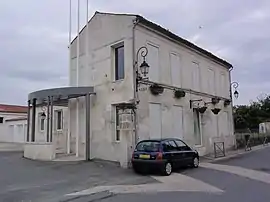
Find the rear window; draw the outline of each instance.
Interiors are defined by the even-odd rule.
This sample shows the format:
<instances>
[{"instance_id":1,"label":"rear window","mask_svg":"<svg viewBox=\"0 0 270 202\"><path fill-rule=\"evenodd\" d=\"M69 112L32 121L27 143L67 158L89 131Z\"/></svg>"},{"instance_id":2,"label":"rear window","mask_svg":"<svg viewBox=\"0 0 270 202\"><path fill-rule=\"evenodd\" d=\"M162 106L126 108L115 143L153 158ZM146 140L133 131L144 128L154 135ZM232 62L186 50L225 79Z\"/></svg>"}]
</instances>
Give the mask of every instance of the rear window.
<instances>
[{"instance_id":1,"label":"rear window","mask_svg":"<svg viewBox=\"0 0 270 202\"><path fill-rule=\"evenodd\" d=\"M145 141L138 143L137 148L136 146L137 151L152 152L158 152L160 147L160 142L156 141Z\"/></svg>"}]
</instances>

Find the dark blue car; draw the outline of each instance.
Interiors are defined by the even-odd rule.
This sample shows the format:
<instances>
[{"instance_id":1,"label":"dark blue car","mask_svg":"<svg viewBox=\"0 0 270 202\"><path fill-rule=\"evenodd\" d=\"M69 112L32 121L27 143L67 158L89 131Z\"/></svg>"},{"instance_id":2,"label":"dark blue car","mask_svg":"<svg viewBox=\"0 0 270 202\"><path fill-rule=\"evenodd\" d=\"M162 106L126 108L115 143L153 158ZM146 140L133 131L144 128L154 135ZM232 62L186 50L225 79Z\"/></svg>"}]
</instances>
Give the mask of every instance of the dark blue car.
<instances>
[{"instance_id":1,"label":"dark blue car","mask_svg":"<svg viewBox=\"0 0 270 202\"><path fill-rule=\"evenodd\" d=\"M140 173L143 171L151 169L159 170L163 175L170 175L173 169L176 169L180 167L187 166L191 166L195 168L199 167L199 156L197 151L192 149L185 143L182 140L173 138L166 138L168 139L146 140L141 141L137 144L132 157L132 165L135 172Z\"/></svg>"}]
</instances>

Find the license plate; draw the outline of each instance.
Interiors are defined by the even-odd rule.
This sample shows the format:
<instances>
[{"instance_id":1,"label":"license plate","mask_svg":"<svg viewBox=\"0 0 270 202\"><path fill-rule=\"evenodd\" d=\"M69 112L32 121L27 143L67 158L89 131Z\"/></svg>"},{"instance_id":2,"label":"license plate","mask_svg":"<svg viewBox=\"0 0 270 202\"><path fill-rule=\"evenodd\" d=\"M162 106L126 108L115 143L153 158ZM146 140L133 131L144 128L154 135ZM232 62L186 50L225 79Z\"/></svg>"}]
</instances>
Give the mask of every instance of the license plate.
<instances>
[{"instance_id":1,"label":"license plate","mask_svg":"<svg viewBox=\"0 0 270 202\"><path fill-rule=\"evenodd\" d=\"M139 154L139 158L144 159L150 159L150 155L145 155L141 154L140 156Z\"/></svg>"}]
</instances>

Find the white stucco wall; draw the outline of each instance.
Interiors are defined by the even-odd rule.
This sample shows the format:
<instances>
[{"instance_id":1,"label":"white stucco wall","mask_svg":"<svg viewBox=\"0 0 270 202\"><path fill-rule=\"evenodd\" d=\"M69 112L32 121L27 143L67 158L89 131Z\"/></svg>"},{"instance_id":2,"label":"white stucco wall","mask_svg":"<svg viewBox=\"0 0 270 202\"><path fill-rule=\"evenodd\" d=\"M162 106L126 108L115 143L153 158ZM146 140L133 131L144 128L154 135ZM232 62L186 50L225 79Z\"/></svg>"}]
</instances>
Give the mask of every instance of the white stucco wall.
<instances>
[{"instance_id":1,"label":"white stucco wall","mask_svg":"<svg viewBox=\"0 0 270 202\"><path fill-rule=\"evenodd\" d=\"M26 134L27 120L22 120L6 121L6 120L18 118L26 118L27 115L26 114L18 113L6 113L0 112L0 117L4 117L4 121L1 125L0 123L0 142L20 143L23 143L25 139L24 139Z\"/></svg>"},{"instance_id":2,"label":"white stucco wall","mask_svg":"<svg viewBox=\"0 0 270 202\"><path fill-rule=\"evenodd\" d=\"M180 83L179 87L187 89L196 90L200 92L209 94L213 96L219 96L225 98L230 99L229 69L193 51L156 34L151 31L137 25L135 35L135 42L136 50L143 46L148 46L152 45L158 48L159 57L158 64L155 70L160 72L158 82L169 85L173 85L172 81L170 53L172 53L180 57ZM145 91L139 91L140 104L139 107L139 136L140 140L150 138L149 113L149 103L157 103L161 104L162 130L162 137L170 137L173 132L173 115L173 106L181 106L183 109L183 137L189 144L193 145L194 141L193 112L190 108L189 100L193 100L202 99L206 102L211 102L210 97L195 95L191 93L187 93L185 97L178 100L173 97L173 90L165 90L163 94L158 96L152 96L148 89ZM218 115L215 115L209 110L215 106L209 104L207 111L203 114L201 119L202 125L203 148L201 150L201 154L209 152L213 152L213 142L225 138L230 140L225 142L227 147L231 147L233 144L233 139L232 110L231 106L224 107L222 102L221 101L217 107L222 109ZM192 63L195 62L199 64L199 89L194 89L192 74ZM210 82L209 68L214 72L214 81ZM223 86L221 83L221 75L224 75L224 81ZM223 114L227 113L227 119Z\"/></svg>"},{"instance_id":3,"label":"white stucco wall","mask_svg":"<svg viewBox=\"0 0 270 202\"><path fill-rule=\"evenodd\" d=\"M133 75L132 46L132 21L133 17L114 16L108 15L98 14L89 22L89 64L85 65L85 28L83 31L80 39L81 45L80 58L79 81L79 85L87 85L94 86L96 95L92 100L91 113L91 157L115 161L122 159L123 149L127 145L122 142L116 143L114 139L114 128L113 111L111 105L115 103L125 102L133 98ZM124 42L125 52L125 79L120 81L114 81L114 56L113 46ZM81 98L80 107L80 148L80 154L82 157L85 153L84 151L85 139L85 107L84 98ZM70 86L76 86L76 39L71 47L72 53L70 76ZM75 147L76 125L76 101L74 100L70 102L71 104L71 134L73 142L71 148L74 152Z\"/></svg>"},{"instance_id":4,"label":"white stucco wall","mask_svg":"<svg viewBox=\"0 0 270 202\"><path fill-rule=\"evenodd\" d=\"M79 86L94 86L96 94L91 100L91 158L98 158L107 160L118 161L125 164L130 154L128 153L134 141L134 136L133 132L121 132L121 142L115 142L115 109L113 104L131 101L134 97L133 90L132 31L134 16L96 14L89 23L89 53L88 64L85 63L86 59L85 54L85 38L86 30L84 29L80 36ZM180 87L188 89L193 89L192 75L191 67L193 62L199 63L199 68L198 91L225 98L230 98L229 93L230 86L228 69L193 51L170 41L162 37L147 30L137 26L135 33L135 49L137 50L142 46L155 45L159 50L159 62L150 68L159 68L159 82L165 84L172 85L170 53L174 53L180 57L180 66L181 70ZM173 99L173 92L170 90L165 90L161 96L152 96L148 90L139 92L140 103L138 112L139 116L139 129L138 133L141 140L150 138L149 133L149 103L161 103L162 131L163 137L170 137L173 119L172 116L172 107L175 105L183 107L183 135L185 140L192 145L193 143L193 114L189 104L189 99L203 99L206 103L211 100L206 96L200 96L187 93L185 98L179 100ZM212 145L216 138L213 137L224 137L233 135L232 122L232 113L231 106L224 108L221 101L220 106L222 110L217 117L208 109L202 117L203 147L199 149L202 154L212 151ZM113 46L120 43L124 43L125 51L125 79L121 81L114 81L114 61ZM85 155L85 105L84 98L80 98L80 114L79 118L80 128L80 156ZM71 51L70 86L77 86L76 73L76 45L77 39L72 44ZM76 102L75 99L70 102L71 117L71 131L72 141L71 150L75 151L76 123ZM228 113L228 120L224 120L223 112ZM209 68L213 73L213 78L208 75ZM219 84L221 80L225 81L223 85ZM231 145L231 141L227 141L227 146ZM220 75L225 75L222 79Z\"/></svg>"},{"instance_id":5,"label":"white stucco wall","mask_svg":"<svg viewBox=\"0 0 270 202\"><path fill-rule=\"evenodd\" d=\"M54 106L53 117L53 145L54 143L56 153L65 153L67 149L67 144L68 124L68 108L66 107L58 106ZM45 123L44 124L44 130L42 131L40 127L40 120L39 116L43 111L42 107L36 107L35 131L35 142L39 143L43 143L47 142L47 122L48 118L47 113L47 109L44 111L46 115ZM56 130L56 119L55 112L59 110L63 110L63 129L61 130ZM30 139L31 141L31 137L32 113L32 108L30 111L30 127L29 132Z\"/></svg>"}]
</instances>

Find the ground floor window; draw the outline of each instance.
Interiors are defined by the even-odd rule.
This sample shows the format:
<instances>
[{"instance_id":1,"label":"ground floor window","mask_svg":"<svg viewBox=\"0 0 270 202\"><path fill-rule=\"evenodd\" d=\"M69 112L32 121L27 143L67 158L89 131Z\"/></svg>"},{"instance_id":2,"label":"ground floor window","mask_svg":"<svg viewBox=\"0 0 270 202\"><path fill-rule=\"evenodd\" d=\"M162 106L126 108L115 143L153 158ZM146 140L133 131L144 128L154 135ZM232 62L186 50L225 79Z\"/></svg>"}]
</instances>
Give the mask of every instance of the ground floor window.
<instances>
[{"instance_id":1,"label":"ground floor window","mask_svg":"<svg viewBox=\"0 0 270 202\"><path fill-rule=\"evenodd\" d=\"M115 141L119 142L120 140L120 110L117 106L115 109L115 117L116 123L115 121L116 125L115 137Z\"/></svg>"},{"instance_id":2,"label":"ground floor window","mask_svg":"<svg viewBox=\"0 0 270 202\"><path fill-rule=\"evenodd\" d=\"M56 130L62 130L63 128L63 111L61 110L56 110L55 113L55 118L56 116L55 122L56 120L55 124L56 122Z\"/></svg>"},{"instance_id":3,"label":"ground floor window","mask_svg":"<svg viewBox=\"0 0 270 202\"><path fill-rule=\"evenodd\" d=\"M4 121L4 117L0 117L0 123L1 125Z\"/></svg>"},{"instance_id":4,"label":"ground floor window","mask_svg":"<svg viewBox=\"0 0 270 202\"><path fill-rule=\"evenodd\" d=\"M45 118L41 115L44 113L39 113L38 118L39 116L39 129L40 131L44 131L45 127Z\"/></svg>"},{"instance_id":5,"label":"ground floor window","mask_svg":"<svg viewBox=\"0 0 270 202\"><path fill-rule=\"evenodd\" d=\"M201 123L201 116L200 112L196 109L193 109L193 113L194 127L194 141L195 145L202 145L202 138Z\"/></svg>"}]
</instances>

